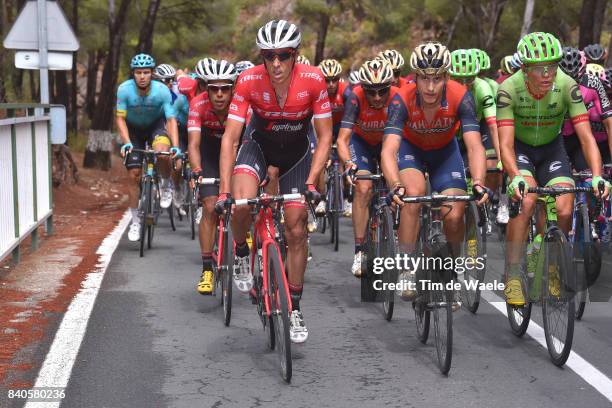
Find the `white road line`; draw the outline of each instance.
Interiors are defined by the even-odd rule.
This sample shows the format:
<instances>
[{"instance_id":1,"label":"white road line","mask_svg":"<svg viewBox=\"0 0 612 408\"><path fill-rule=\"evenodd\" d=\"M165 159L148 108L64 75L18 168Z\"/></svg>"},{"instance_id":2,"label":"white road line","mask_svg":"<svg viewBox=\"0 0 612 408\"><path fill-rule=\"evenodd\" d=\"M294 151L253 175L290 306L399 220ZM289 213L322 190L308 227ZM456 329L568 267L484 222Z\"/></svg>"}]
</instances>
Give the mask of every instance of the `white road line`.
<instances>
[{"instance_id":1,"label":"white road line","mask_svg":"<svg viewBox=\"0 0 612 408\"><path fill-rule=\"evenodd\" d=\"M582 357L573 351L571 351L565 366L568 367L606 398L612 402L612 380ZM543 347L547 350L546 340L545 338L544 329L531 319L526 333L539 343ZM502 299L495 294L482 292L482 297L505 316L507 317L506 301L499 301Z\"/></svg>"},{"instance_id":2,"label":"white road line","mask_svg":"<svg viewBox=\"0 0 612 408\"><path fill-rule=\"evenodd\" d=\"M65 388L69 381L75 360L86 332L88 322L103 279L113 254L117 247L119 242L131 219L130 212L126 211L119 223L103 241L96 252L99 256L99 261L94 272L89 273L83 283L82 287L72 301L67 310L36 380L34 387L54 387ZM29 399L23 408L59 408L61 402L44 402Z\"/></svg>"}]
</instances>

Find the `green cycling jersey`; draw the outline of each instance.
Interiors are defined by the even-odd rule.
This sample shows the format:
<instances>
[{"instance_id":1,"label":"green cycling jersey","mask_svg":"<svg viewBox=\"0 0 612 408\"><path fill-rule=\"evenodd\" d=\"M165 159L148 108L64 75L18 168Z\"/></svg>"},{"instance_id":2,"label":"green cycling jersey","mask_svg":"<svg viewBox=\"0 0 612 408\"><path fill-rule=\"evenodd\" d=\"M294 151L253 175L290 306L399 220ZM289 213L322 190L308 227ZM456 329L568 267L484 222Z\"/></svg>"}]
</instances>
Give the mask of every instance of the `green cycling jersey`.
<instances>
[{"instance_id":1,"label":"green cycling jersey","mask_svg":"<svg viewBox=\"0 0 612 408\"><path fill-rule=\"evenodd\" d=\"M493 95L496 95L499 88L499 84L494 80L488 77L483 77L482 79L486 81L487 83L491 88L493 92Z\"/></svg>"},{"instance_id":2,"label":"green cycling jersey","mask_svg":"<svg viewBox=\"0 0 612 408\"><path fill-rule=\"evenodd\" d=\"M495 99L494 94L486 81L480 78L476 77L473 83L470 85L469 90L474 99L476 110L476 118L479 123L484 119L487 123L495 123L496 114ZM455 135L460 139L462 138L461 126Z\"/></svg>"},{"instance_id":3,"label":"green cycling jersey","mask_svg":"<svg viewBox=\"0 0 612 408\"><path fill-rule=\"evenodd\" d=\"M527 89L526 80L521 69L500 84L497 96L497 122L498 128L509 126L515 126L515 138L528 145L535 146L541 146L551 143L559 134L566 114L566 112L574 124L589 120L579 87L575 81L560 70L558 70L551 90L540 99L536 99Z\"/></svg>"}]
</instances>

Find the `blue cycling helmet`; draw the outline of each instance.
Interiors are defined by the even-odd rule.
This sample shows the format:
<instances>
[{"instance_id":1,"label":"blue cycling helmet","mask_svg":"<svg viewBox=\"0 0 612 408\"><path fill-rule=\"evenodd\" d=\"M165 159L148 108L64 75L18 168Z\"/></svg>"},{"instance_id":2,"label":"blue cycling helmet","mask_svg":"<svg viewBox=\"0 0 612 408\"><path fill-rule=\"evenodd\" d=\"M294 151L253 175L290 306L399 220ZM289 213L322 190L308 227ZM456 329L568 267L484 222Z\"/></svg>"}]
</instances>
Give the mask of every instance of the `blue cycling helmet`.
<instances>
[{"instance_id":1,"label":"blue cycling helmet","mask_svg":"<svg viewBox=\"0 0 612 408\"><path fill-rule=\"evenodd\" d=\"M130 69L145 68L155 68L156 65L155 60L153 57L147 54L142 53L133 57L130 64Z\"/></svg>"}]
</instances>

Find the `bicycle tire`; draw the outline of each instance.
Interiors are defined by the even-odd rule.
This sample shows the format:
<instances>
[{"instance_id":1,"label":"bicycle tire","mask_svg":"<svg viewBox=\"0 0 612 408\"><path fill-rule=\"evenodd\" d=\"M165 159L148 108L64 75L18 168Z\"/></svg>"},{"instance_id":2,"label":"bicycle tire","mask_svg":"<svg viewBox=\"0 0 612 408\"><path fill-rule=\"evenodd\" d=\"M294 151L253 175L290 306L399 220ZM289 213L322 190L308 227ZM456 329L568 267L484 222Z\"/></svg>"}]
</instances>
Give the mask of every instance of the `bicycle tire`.
<instances>
[{"instance_id":1,"label":"bicycle tire","mask_svg":"<svg viewBox=\"0 0 612 408\"><path fill-rule=\"evenodd\" d=\"M292 367L291 344L289 333L289 310L288 289L286 285L286 280L277 247L273 245L267 245L267 269L266 273L269 279L270 305L274 322L274 329L276 340L276 349L279 358L281 378L289 384L292 376Z\"/></svg>"},{"instance_id":2,"label":"bicycle tire","mask_svg":"<svg viewBox=\"0 0 612 408\"><path fill-rule=\"evenodd\" d=\"M139 253L140 257L144 257L144 251L147 229L147 225L149 216L150 200L150 194L151 184L150 180L146 179L143 182L144 185L141 191L140 207L138 212L141 217L140 234L140 246Z\"/></svg>"},{"instance_id":3,"label":"bicycle tire","mask_svg":"<svg viewBox=\"0 0 612 408\"><path fill-rule=\"evenodd\" d=\"M170 207L167 208L168 216L169 214L170 223L172 231L176 231L176 229L174 217L174 206L172 202L170 206Z\"/></svg>"},{"instance_id":4,"label":"bicycle tire","mask_svg":"<svg viewBox=\"0 0 612 408\"><path fill-rule=\"evenodd\" d=\"M362 267L360 283L361 295L361 302L374 302L377 298L377 292L373 287L375 279L377 279L373 272L373 260L376 254L376 250L375 243L371 236L376 234L372 229L372 222L376 214L370 213L371 215L366 228L366 237L363 248L364 248L361 265Z\"/></svg>"},{"instance_id":5,"label":"bicycle tire","mask_svg":"<svg viewBox=\"0 0 612 408\"><path fill-rule=\"evenodd\" d=\"M452 360L453 328L453 313L452 309L453 301L453 294L451 290L444 289L440 290L435 289L431 291L431 298L433 306L434 340L439 369L442 374L447 375L450 369Z\"/></svg>"},{"instance_id":6,"label":"bicycle tire","mask_svg":"<svg viewBox=\"0 0 612 408\"><path fill-rule=\"evenodd\" d=\"M197 210L196 206L192 204L190 204L188 208L190 218L191 236L191 240L195 240L196 232L196 227L195 229L196 224L195 219L195 214Z\"/></svg>"},{"instance_id":7,"label":"bicycle tire","mask_svg":"<svg viewBox=\"0 0 612 408\"><path fill-rule=\"evenodd\" d=\"M393 227L394 219L391 209L386 205L382 210L382 220L380 231L380 235L379 245L381 249L379 256L383 258L395 258L397 253L396 241ZM383 310L384 316L387 321L391 321L394 310L395 290L390 290L388 289L383 292ZM388 269L385 268L383 275L383 283L396 283L398 280L398 272L396 268Z\"/></svg>"},{"instance_id":8,"label":"bicycle tire","mask_svg":"<svg viewBox=\"0 0 612 408\"><path fill-rule=\"evenodd\" d=\"M150 249L152 248L152 243L154 236L154 232L155 226L157 222L160 211L160 198L159 196L160 192L159 187L156 182L154 186L153 183L150 190L149 201L149 211L151 222L147 226L147 248Z\"/></svg>"},{"instance_id":9,"label":"bicycle tire","mask_svg":"<svg viewBox=\"0 0 612 408\"><path fill-rule=\"evenodd\" d=\"M588 216L588 211L583 204L578 206L578 210L575 214L574 242L573 245L573 257L576 264L577 288L578 294L574 297L577 303L576 314L576 320L581 320L584 313L586 302L587 280L587 270L592 265L593 259L591 252L595 250L593 246L592 237L590 233L590 224ZM589 225L589 231L585 234L585 225ZM599 255L599 269L601 266L601 252Z\"/></svg>"},{"instance_id":10,"label":"bicycle tire","mask_svg":"<svg viewBox=\"0 0 612 408\"><path fill-rule=\"evenodd\" d=\"M341 178L339 172L335 170L334 175L334 204L332 208L333 210L334 232L334 250L336 253L339 249L339 222L341 210L342 202L342 191Z\"/></svg>"},{"instance_id":11,"label":"bicycle tire","mask_svg":"<svg viewBox=\"0 0 612 408\"><path fill-rule=\"evenodd\" d=\"M556 366L564 365L570 354L573 340L575 313L575 302L573 298L575 285L575 270L570 259L570 255L567 250L568 244L564 234L558 227L553 227L547 231L544 249L544 269L542 279L542 302L543 324L546 342L551 360ZM551 277L550 272L557 270L559 285L559 295L550 292ZM559 323L568 323L558 331Z\"/></svg>"},{"instance_id":12,"label":"bicycle tire","mask_svg":"<svg viewBox=\"0 0 612 408\"><path fill-rule=\"evenodd\" d=\"M522 307L515 307L506 303L507 315L511 330L515 336L522 337L526 333L530 320L531 313L532 307L532 303L528 302Z\"/></svg>"},{"instance_id":13,"label":"bicycle tire","mask_svg":"<svg viewBox=\"0 0 612 408\"><path fill-rule=\"evenodd\" d=\"M234 245L232 233L230 226L224 226L225 230L223 240L223 245L221 257L222 261L222 300L224 316L224 322L225 326L229 326L231 320L232 304L232 272L234 260Z\"/></svg>"},{"instance_id":14,"label":"bicycle tire","mask_svg":"<svg viewBox=\"0 0 612 408\"><path fill-rule=\"evenodd\" d=\"M469 258L483 258L485 251L485 240L486 232L483 234L482 228L478 227L480 217L479 216L477 207L474 202L470 202L467 207L465 213L465 235L466 255ZM464 274L465 280L462 285L463 302L467 310L474 314L477 312L480 302L481 294L480 284L484 279L485 268L480 269L476 268L470 269L466 269ZM469 280L476 280L476 284L473 290L465 283ZM475 253L471 253L474 249Z\"/></svg>"},{"instance_id":15,"label":"bicycle tire","mask_svg":"<svg viewBox=\"0 0 612 408\"><path fill-rule=\"evenodd\" d=\"M583 290L585 291L578 292L580 293L575 296L576 302L577 300L576 317L575 315L576 320L581 320L584 314L586 304L588 289Z\"/></svg>"},{"instance_id":16,"label":"bicycle tire","mask_svg":"<svg viewBox=\"0 0 612 408\"><path fill-rule=\"evenodd\" d=\"M422 290L417 287L418 296L413 302L413 307L415 314L415 321L417 329L417 337L422 344L426 344L429 336L431 317L431 312L426 306L431 301L429 292L426 288ZM417 239L417 254L424 254L426 246L425 239L428 226L429 216L422 206L420 213L421 224L419 229L419 233ZM416 283L420 282L424 278L429 278L429 273L422 269L416 271Z\"/></svg>"}]
</instances>

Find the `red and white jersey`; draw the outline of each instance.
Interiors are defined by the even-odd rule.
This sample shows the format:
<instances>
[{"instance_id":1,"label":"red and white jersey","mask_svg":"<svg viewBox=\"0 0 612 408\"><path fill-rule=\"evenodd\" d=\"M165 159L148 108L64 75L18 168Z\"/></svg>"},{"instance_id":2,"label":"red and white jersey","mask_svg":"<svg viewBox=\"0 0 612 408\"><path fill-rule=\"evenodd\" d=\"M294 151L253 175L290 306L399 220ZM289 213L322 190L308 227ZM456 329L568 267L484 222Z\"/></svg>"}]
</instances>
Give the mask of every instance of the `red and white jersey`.
<instances>
[{"instance_id":1,"label":"red and white jersey","mask_svg":"<svg viewBox=\"0 0 612 408\"><path fill-rule=\"evenodd\" d=\"M307 137L311 119L331 117L331 107L324 78L318 68L301 64L295 64L292 73L285 105L281 108L277 101L276 95L265 66L262 64L245 71L239 76L229 111L228 118L242 123L246 122L249 106L253 109L251 121L254 130L266 137L284 139L288 137Z\"/></svg>"},{"instance_id":2,"label":"red and white jersey","mask_svg":"<svg viewBox=\"0 0 612 408\"><path fill-rule=\"evenodd\" d=\"M178 91L186 96L189 101L190 101L197 96L198 84L197 80L187 75L183 75L177 79L177 83ZM205 92L202 93L206 94Z\"/></svg>"},{"instance_id":3,"label":"red and white jersey","mask_svg":"<svg viewBox=\"0 0 612 408\"><path fill-rule=\"evenodd\" d=\"M213 110L211 103L206 92L204 92L194 97L190 102L187 126L189 132L194 131L202 131L202 137L215 137L219 139L222 137L225 129L225 119L221 122Z\"/></svg>"}]
</instances>

